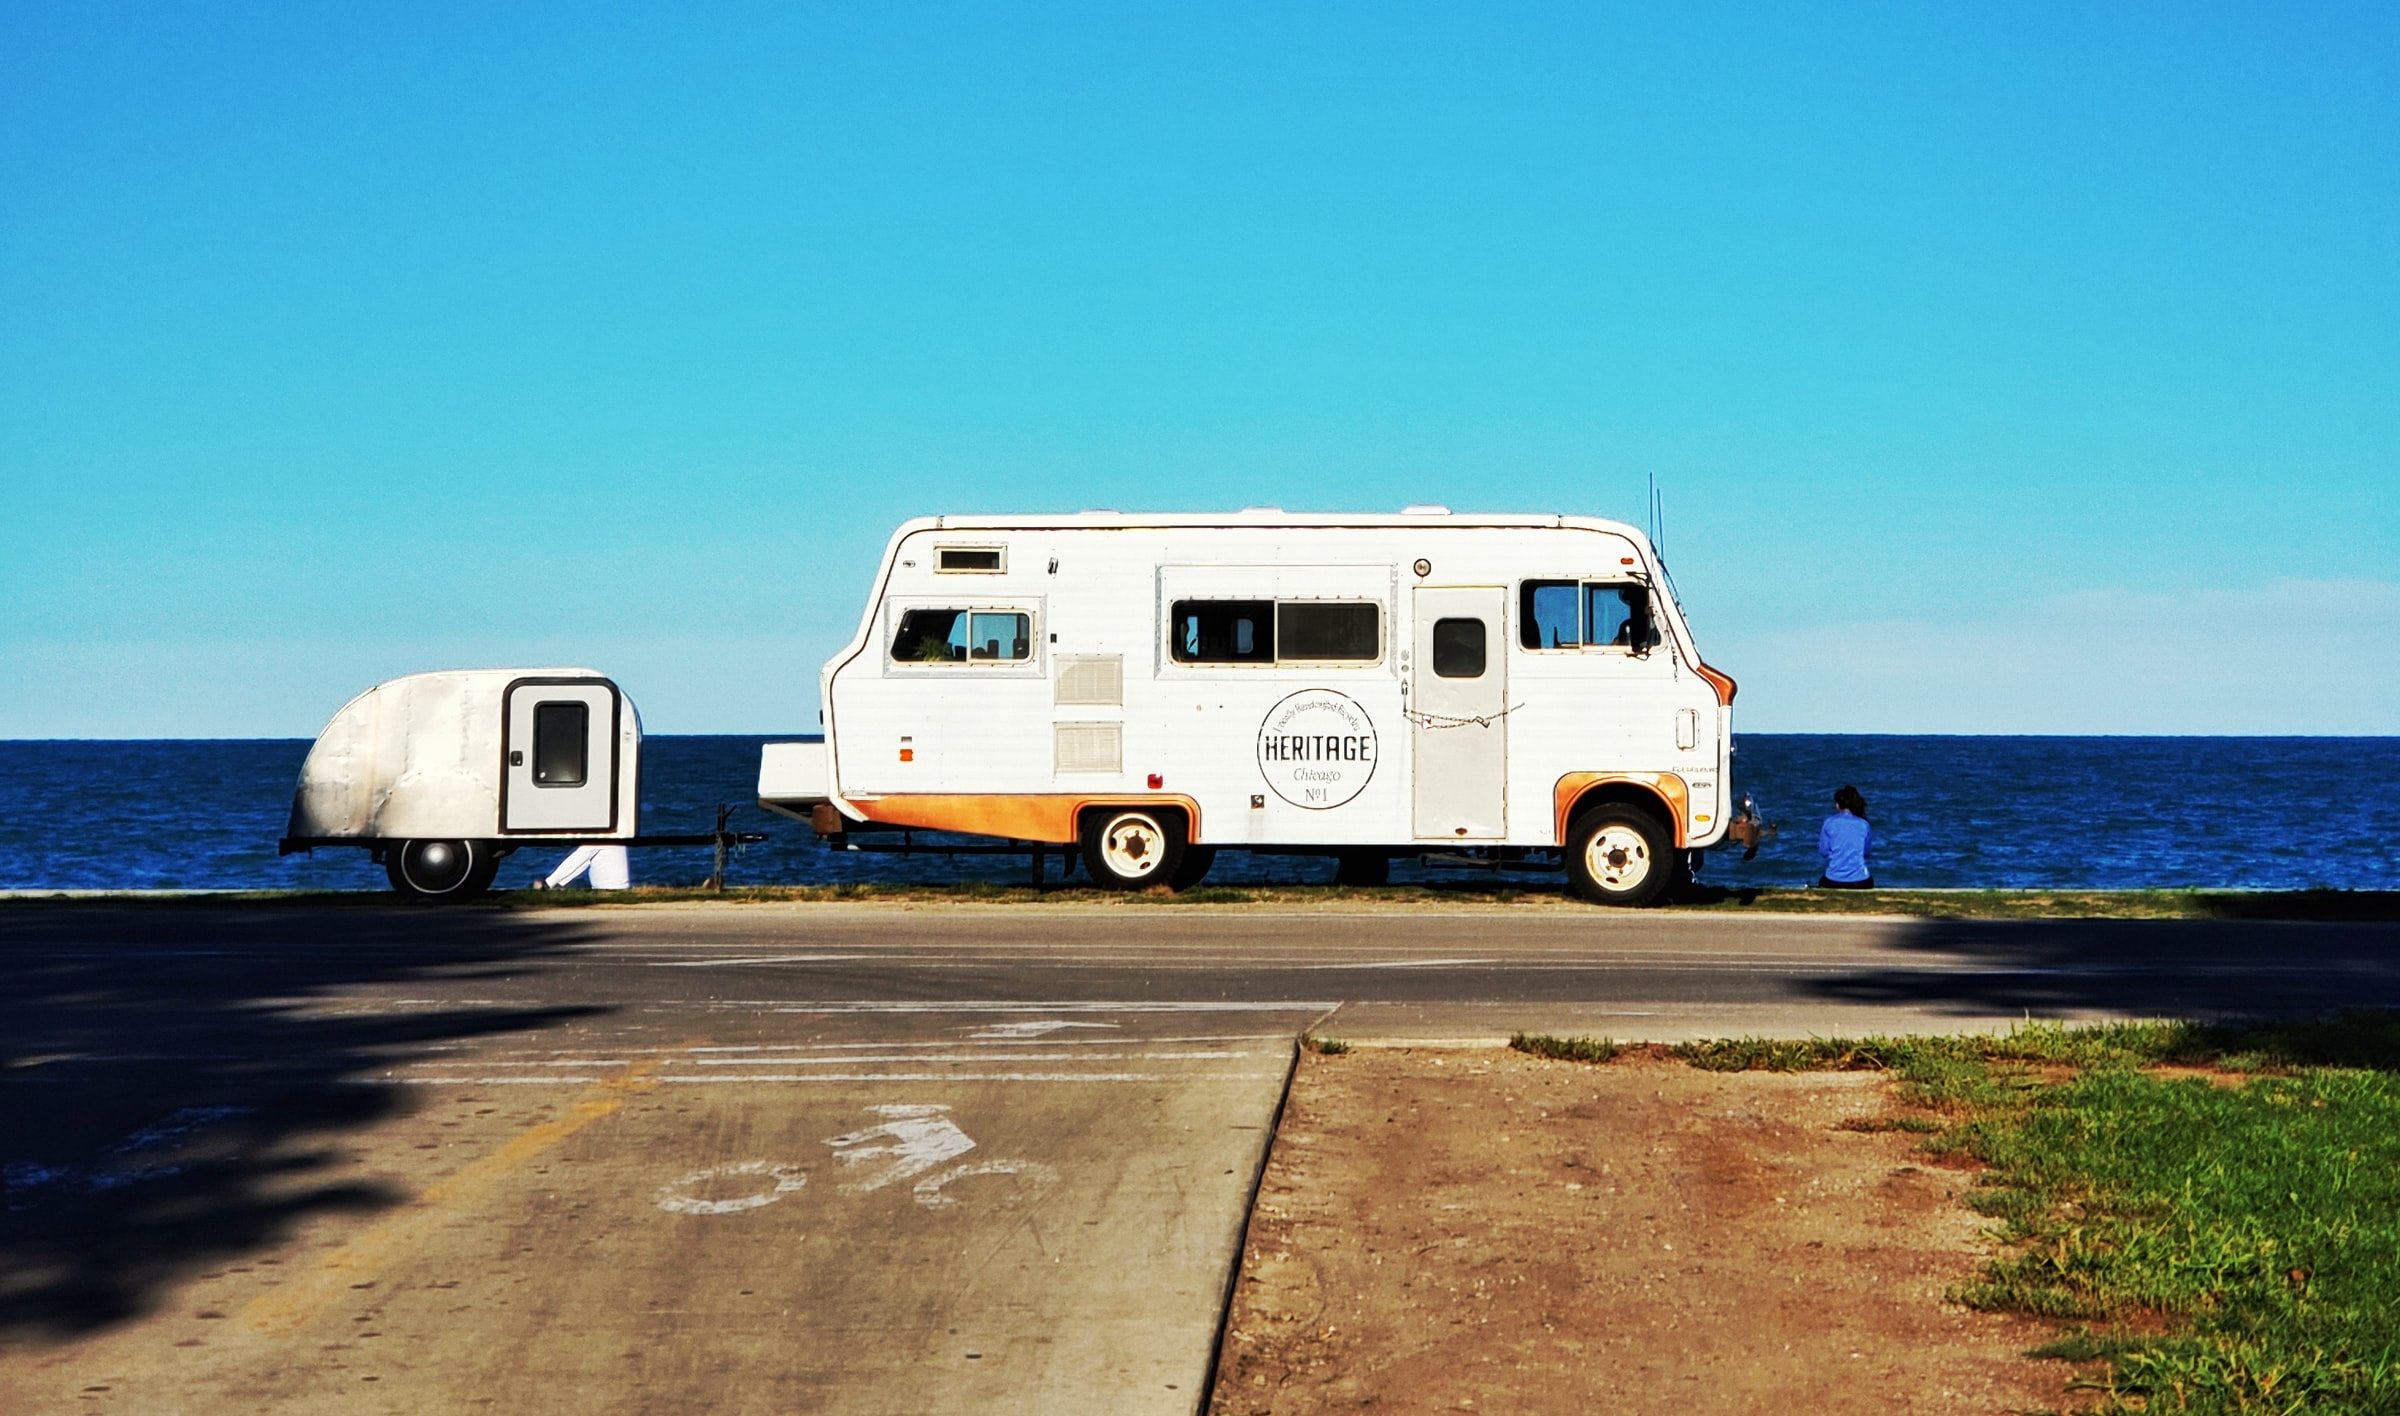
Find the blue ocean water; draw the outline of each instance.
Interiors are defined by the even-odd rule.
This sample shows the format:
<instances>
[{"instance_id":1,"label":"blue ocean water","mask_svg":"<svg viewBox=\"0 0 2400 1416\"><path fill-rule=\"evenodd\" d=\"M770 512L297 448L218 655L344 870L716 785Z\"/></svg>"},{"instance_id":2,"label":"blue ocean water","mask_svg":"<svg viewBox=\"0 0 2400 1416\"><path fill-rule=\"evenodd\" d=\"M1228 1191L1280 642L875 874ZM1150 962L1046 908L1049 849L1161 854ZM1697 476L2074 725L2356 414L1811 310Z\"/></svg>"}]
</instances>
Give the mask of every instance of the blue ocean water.
<instances>
[{"instance_id":1,"label":"blue ocean water","mask_svg":"<svg viewBox=\"0 0 2400 1416\"><path fill-rule=\"evenodd\" d=\"M2400 738L1999 737L1742 734L1737 739L1735 786L1752 794L1782 830L1750 863L1716 851L1703 878L1727 886L1806 884L1816 876L1815 831L1835 787L1852 782L1867 796L1877 839L1872 863L1879 882L1893 887L2104 888L2400 888ZM275 851L307 740L0 742L0 888L237 888L384 889L382 870L352 849L279 859ZM761 811L751 802L761 737L651 736L644 743L645 832L707 831L719 800L735 805L734 825L771 834L739 855L728 876L736 884L1023 879L1024 859L866 856L825 851L802 825ZM1328 860L1221 856L1211 882L1328 880ZM709 872L706 849L637 852L636 881L693 884ZM555 863L550 852L525 851L503 864L499 887L525 886Z\"/></svg>"}]
</instances>

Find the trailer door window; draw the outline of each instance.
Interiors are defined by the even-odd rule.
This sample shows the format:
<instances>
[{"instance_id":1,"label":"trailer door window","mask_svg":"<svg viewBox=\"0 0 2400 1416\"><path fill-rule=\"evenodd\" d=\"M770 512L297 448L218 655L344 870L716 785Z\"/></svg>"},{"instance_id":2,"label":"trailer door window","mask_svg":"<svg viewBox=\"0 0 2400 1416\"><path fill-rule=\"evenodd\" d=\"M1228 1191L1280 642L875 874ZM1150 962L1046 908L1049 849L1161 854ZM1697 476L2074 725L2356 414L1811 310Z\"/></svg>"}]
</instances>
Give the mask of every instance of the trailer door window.
<instances>
[{"instance_id":1,"label":"trailer door window","mask_svg":"<svg viewBox=\"0 0 2400 1416\"><path fill-rule=\"evenodd\" d=\"M1278 662L1372 662L1381 656L1379 605L1372 602L1348 601L1281 602L1277 607L1275 657Z\"/></svg>"},{"instance_id":2,"label":"trailer door window","mask_svg":"<svg viewBox=\"0 0 2400 1416\"><path fill-rule=\"evenodd\" d=\"M1030 615L1020 611L995 611L943 608L905 610L893 638L891 653L894 662L924 664L1023 662L1031 657Z\"/></svg>"},{"instance_id":3,"label":"trailer door window","mask_svg":"<svg viewBox=\"0 0 2400 1416\"><path fill-rule=\"evenodd\" d=\"M1469 679L1482 677L1487 666L1487 633L1485 620L1479 618L1442 618L1435 621L1431 638L1433 672L1439 677Z\"/></svg>"},{"instance_id":4,"label":"trailer door window","mask_svg":"<svg viewBox=\"0 0 2400 1416\"><path fill-rule=\"evenodd\" d=\"M589 705L581 701L550 701L536 704L533 717L533 782L539 787L581 787L588 778Z\"/></svg>"}]
</instances>

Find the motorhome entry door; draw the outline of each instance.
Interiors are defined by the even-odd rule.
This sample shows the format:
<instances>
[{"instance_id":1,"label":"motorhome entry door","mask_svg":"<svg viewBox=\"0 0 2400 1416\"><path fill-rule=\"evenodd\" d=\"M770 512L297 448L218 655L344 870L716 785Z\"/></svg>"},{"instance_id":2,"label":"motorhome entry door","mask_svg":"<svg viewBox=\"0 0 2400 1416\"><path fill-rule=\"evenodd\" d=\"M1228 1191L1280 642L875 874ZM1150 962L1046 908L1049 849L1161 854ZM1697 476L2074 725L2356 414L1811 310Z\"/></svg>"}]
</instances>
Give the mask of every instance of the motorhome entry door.
<instances>
[{"instance_id":1,"label":"motorhome entry door","mask_svg":"<svg viewBox=\"0 0 2400 1416\"><path fill-rule=\"evenodd\" d=\"M506 691L502 827L507 832L606 832L615 828L619 695L611 683L586 679L566 681L520 680Z\"/></svg>"},{"instance_id":2,"label":"motorhome entry door","mask_svg":"<svg viewBox=\"0 0 2400 1416\"><path fill-rule=\"evenodd\" d=\"M1420 839L1483 840L1505 835L1506 717L1505 589L1500 587L1419 587L1413 591L1414 646L1411 663L1404 672L1412 758L1414 834Z\"/></svg>"}]
</instances>

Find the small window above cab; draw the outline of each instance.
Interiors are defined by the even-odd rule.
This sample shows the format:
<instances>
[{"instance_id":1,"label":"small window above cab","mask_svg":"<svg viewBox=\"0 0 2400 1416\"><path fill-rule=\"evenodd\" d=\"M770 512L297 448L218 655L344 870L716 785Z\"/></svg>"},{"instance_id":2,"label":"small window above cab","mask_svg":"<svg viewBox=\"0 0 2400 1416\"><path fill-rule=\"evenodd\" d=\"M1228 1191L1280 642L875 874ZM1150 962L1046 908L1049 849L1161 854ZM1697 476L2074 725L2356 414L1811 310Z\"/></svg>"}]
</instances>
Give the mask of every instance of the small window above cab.
<instances>
[{"instance_id":1,"label":"small window above cab","mask_svg":"<svg viewBox=\"0 0 2400 1416\"><path fill-rule=\"evenodd\" d=\"M989 545L968 546L951 545L936 547L935 573L967 573L996 574L1005 570L1005 547Z\"/></svg>"}]
</instances>

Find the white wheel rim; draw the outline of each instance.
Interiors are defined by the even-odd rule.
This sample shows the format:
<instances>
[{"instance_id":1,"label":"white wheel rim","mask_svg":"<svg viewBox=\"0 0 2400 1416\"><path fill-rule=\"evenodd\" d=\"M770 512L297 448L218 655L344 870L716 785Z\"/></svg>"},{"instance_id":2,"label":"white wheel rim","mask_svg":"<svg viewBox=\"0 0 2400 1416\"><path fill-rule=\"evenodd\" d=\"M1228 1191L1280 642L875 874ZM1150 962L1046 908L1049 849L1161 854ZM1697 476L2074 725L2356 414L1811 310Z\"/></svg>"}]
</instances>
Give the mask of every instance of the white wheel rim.
<instances>
[{"instance_id":1,"label":"white wheel rim","mask_svg":"<svg viewBox=\"0 0 2400 1416\"><path fill-rule=\"evenodd\" d=\"M1110 869L1121 878L1140 879L1155 873L1163 859L1166 835L1156 820L1145 815L1133 814L1116 818L1109 823L1101 838L1101 854Z\"/></svg>"},{"instance_id":2,"label":"white wheel rim","mask_svg":"<svg viewBox=\"0 0 2400 1416\"><path fill-rule=\"evenodd\" d=\"M1602 888L1613 892L1637 889L1654 868L1648 843L1641 833L1627 825L1609 824L1600 828L1586 848L1585 859L1588 874Z\"/></svg>"}]
</instances>

